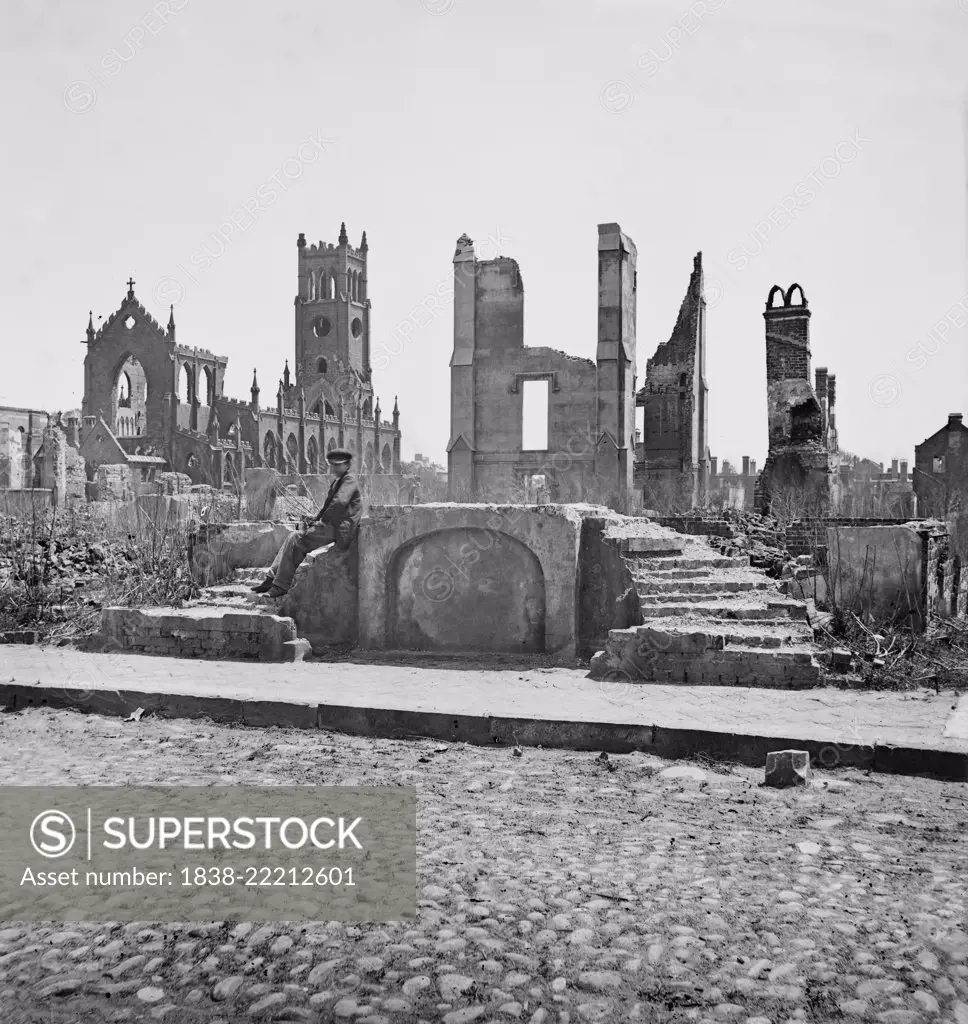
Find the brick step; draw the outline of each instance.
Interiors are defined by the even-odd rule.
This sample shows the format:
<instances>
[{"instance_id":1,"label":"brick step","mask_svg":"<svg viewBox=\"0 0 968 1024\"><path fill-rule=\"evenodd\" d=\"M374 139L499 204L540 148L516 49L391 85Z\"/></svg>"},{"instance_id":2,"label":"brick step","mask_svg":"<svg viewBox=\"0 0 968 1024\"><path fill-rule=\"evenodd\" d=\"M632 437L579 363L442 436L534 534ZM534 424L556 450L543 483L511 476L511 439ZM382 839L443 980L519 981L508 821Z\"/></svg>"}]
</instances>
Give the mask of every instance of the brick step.
<instances>
[{"instance_id":1,"label":"brick step","mask_svg":"<svg viewBox=\"0 0 968 1024\"><path fill-rule=\"evenodd\" d=\"M251 591L248 583L236 583L234 584L224 584L207 587L201 591L200 597L214 601L226 598L245 597L251 595Z\"/></svg>"},{"instance_id":2,"label":"brick step","mask_svg":"<svg viewBox=\"0 0 968 1024\"><path fill-rule=\"evenodd\" d=\"M806 621L806 607L803 602L778 600L759 603L739 600L730 594L730 599L715 603L689 602L672 602L653 604L647 603L643 598L641 606L643 616L649 618L660 618L668 616L687 616L725 620L754 620L786 618Z\"/></svg>"},{"instance_id":3,"label":"brick step","mask_svg":"<svg viewBox=\"0 0 968 1024\"><path fill-rule=\"evenodd\" d=\"M750 564L749 556L685 556L653 557L634 560L628 559L632 571L652 572L665 569L721 569L748 568Z\"/></svg>"},{"instance_id":4,"label":"brick step","mask_svg":"<svg viewBox=\"0 0 968 1024\"><path fill-rule=\"evenodd\" d=\"M257 609L202 605L182 608L105 608L102 612L102 637L112 640L119 650L197 659L283 661L301 661L311 651L308 642L298 637L294 620Z\"/></svg>"},{"instance_id":5,"label":"brick step","mask_svg":"<svg viewBox=\"0 0 968 1024\"><path fill-rule=\"evenodd\" d=\"M739 645L778 649L814 649L813 631L807 624L790 619L779 620L727 621L706 619L690 620L663 618L637 628L645 643L661 650L697 633L711 637L722 637L726 647ZM614 633L618 641L623 642L627 634L625 630L612 630L609 637Z\"/></svg>"},{"instance_id":6,"label":"brick step","mask_svg":"<svg viewBox=\"0 0 968 1024\"><path fill-rule=\"evenodd\" d=\"M591 663L591 677L611 681L669 683L687 685L743 686L790 689L808 688L823 685L823 675L811 648L771 649L749 643L726 646L726 636L706 633L698 633L661 637L658 630L651 630L647 627L634 627L627 630L611 630L605 650L595 655ZM659 651L653 644L665 641L671 645Z\"/></svg>"},{"instance_id":7,"label":"brick step","mask_svg":"<svg viewBox=\"0 0 968 1024\"><path fill-rule=\"evenodd\" d=\"M715 575L699 580L687 580L645 579L636 581L637 592L644 599L648 596L661 600L679 597L687 601L691 595L708 595L713 596L728 595L742 592L775 590L770 580L761 578L734 580Z\"/></svg>"},{"instance_id":8,"label":"brick step","mask_svg":"<svg viewBox=\"0 0 968 1024\"><path fill-rule=\"evenodd\" d=\"M640 557L673 555L681 553L688 542L687 538L666 530L666 534L653 536L640 536L624 538L620 542L620 549L625 556L631 555Z\"/></svg>"},{"instance_id":9,"label":"brick step","mask_svg":"<svg viewBox=\"0 0 968 1024\"><path fill-rule=\"evenodd\" d=\"M688 569L671 569L641 570L634 561L629 567L635 580L650 581L706 580L714 577L713 570L704 568Z\"/></svg>"}]
</instances>

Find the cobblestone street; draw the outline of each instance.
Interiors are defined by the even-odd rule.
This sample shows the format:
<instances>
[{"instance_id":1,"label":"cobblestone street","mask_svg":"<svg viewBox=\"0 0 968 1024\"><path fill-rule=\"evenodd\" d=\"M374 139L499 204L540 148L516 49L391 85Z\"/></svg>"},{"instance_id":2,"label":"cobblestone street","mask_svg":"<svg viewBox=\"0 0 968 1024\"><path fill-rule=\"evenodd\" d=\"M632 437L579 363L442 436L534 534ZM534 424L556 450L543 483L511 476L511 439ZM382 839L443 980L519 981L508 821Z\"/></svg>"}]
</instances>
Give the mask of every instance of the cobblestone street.
<instances>
[{"instance_id":1,"label":"cobblestone street","mask_svg":"<svg viewBox=\"0 0 968 1024\"><path fill-rule=\"evenodd\" d=\"M5 785L207 784L270 785L416 785L418 793L418 922L414 925L255 924L232 921L202 925L0 925L0 1019L5 1024L62 1024L157 1020L179 1024L221 1021L490 1022L732 1021L761 1024L791 1021L968 1022L968 935L966 931L966 786L856 772L820 773L810 790L761 789L762 771L680 762L672 765L644 755L599 757L594 753L479 748L151 720L133 722L33 709L0 717L0 777Z\"/></svg>"}]
</instances>

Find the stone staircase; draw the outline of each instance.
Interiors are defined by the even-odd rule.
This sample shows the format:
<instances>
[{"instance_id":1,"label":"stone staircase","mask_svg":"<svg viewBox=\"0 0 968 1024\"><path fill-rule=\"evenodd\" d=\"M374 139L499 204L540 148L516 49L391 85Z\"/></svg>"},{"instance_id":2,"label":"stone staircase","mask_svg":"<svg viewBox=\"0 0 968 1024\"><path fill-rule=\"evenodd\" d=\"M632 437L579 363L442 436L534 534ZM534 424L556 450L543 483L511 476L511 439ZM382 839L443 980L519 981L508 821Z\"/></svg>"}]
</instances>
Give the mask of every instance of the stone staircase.
<instances>
[{"instance_id":1,"label":"stone staircase","mask_svg":"<svg viewBox=\"0 0 968 1024\"><path fill-rule=\"evenodd\" d=\"M824 684L805 603L786 597L762 570L751 568L748 556L728 557L717 554L704 539L670 533L664 537L631 538L623 542L623 554L639 596L644 624L610 631L604 649L591 659L592 676L604 680L778 688L806 688Z\"/></svg>"},{"instance_id":2,"label":"stone staircase","mask_svg":"<svg viewBox=\"0 0 968 1024\"><path fill-rule=\"evenodd\" d=\"M278 661L301 661L311 653L310 644L298 635L296 623L290 616L279 614L279 604L251 593L250 586L264 578L265 570L236 569L228 582L205 587L196 598L179 608L106 608L102 614L102 633L117 649L143 653L203 659Z\"/></svg>"},{"instance_id":3,"label":"stone staircase","mask_svg":"<svg viewBox=\"0 0 968 1024\"><path fill-rule=\"evenodd\" d=\"M198 597L186 604L192 607L226 607L250 609L264 607L268 610L277 603L271 602L251 592L250 588L264 579L268 569L258 569L244 568L234 570L229 581L203 588Z\"/></svg>"}]
</instances>

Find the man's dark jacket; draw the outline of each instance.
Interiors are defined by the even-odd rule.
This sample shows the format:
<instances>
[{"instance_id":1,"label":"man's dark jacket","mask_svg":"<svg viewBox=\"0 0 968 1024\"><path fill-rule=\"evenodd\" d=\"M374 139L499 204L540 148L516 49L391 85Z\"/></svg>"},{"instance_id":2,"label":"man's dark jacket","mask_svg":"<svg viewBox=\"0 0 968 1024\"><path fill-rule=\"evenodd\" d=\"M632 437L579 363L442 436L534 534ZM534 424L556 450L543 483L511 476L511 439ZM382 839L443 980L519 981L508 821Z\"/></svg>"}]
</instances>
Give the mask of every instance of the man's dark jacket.
<instances>
[{"instance_id":1,"label":"man's dark jacket","mask_svg":"<svg viewBox=\"0 0 968 1024\"><path fill-rule=\"evenodd\" d=\"M316 519L332 527L340 547L348 547L356 533L362 514L362 498L358 480L352 472L348 472L334 481L330 488L324 503Z\"/></svg>"}]
</instances>

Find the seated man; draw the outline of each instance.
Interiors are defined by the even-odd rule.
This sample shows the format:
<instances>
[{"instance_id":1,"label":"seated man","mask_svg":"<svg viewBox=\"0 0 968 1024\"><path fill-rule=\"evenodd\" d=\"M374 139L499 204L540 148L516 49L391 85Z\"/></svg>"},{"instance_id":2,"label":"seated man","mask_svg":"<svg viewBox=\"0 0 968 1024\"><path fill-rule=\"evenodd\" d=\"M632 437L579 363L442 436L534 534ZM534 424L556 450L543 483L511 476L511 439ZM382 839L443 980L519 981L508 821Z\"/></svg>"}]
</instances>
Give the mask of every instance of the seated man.
<instances>
[{"instance_id":1,"label":"seated man","mask_svg":"<svg viewBox=\"0 0 968 1024\"><path fill-rule=\"evenodd\" d=\"M299 531L291 533L281 547L263 583L251 588L255 593L264 594L273 599L283 597L290 589L296 569L310 552L334 541L342 548L347 548L354 538L362 513L361 493L356 477L349 471L353 453L342 449L333 449L326 456L335 477L322 507L314 519L304 522Z\"/></svg>"}]
</instances>

